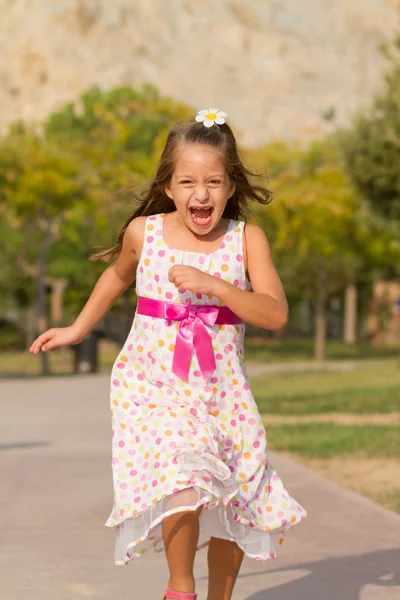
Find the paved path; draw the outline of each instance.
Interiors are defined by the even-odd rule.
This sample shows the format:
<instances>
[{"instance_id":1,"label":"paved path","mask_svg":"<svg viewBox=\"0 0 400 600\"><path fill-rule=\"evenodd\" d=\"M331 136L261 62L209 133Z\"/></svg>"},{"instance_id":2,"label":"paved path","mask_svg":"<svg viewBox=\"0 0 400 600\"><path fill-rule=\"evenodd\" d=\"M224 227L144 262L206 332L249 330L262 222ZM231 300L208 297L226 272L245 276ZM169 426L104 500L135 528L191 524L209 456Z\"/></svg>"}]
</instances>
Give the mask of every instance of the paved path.
<instances>
[{"instance_id":1,"label":"paved path","mask_svg":"<svg viewBox=\"0 0 400 600\"><path fill-rule=\"evenodd\" d=\"M102 527L112 506L112 488L110 458L110 424L108 402L108 378L103 376L86 376L79 378L26 379L21 381L0 381L0 596L1 600L78 600L88 598L103 600L161 600L167 578L164 556L151 553L125 567L114 567L113 562L114 532ZM245 559L233 600L394 600L400 598L400 517L351 492L339 487L271 452L270 457L292 495L309 510L309 518L291 530L277 560L263 562ZM196 565L199 600L206 600L206 554L204 550L198 554Z\"/></svg>"}]
</instances>

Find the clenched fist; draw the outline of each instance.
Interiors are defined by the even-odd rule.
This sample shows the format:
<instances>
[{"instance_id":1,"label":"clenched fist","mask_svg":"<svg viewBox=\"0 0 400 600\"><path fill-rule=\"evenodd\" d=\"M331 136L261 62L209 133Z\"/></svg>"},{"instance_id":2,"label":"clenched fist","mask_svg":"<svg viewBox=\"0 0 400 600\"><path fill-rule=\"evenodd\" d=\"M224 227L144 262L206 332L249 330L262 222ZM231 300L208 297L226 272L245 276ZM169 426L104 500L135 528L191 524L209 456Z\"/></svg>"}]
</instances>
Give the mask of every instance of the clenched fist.
<instances>
[{"instance_id":1,"label":"clenched fist","mask_svg":"<svg viewBox=\"0 0 400 600\"><path fill-rule=\"evenodd\" d=\"M197 292L209 296L216 296L218 288L222 283L220 279L210 275L194 267L181 265L176 265L169 270L169 280L174 283L180 293L187 291Z\"/></svg>"}]
</instances>

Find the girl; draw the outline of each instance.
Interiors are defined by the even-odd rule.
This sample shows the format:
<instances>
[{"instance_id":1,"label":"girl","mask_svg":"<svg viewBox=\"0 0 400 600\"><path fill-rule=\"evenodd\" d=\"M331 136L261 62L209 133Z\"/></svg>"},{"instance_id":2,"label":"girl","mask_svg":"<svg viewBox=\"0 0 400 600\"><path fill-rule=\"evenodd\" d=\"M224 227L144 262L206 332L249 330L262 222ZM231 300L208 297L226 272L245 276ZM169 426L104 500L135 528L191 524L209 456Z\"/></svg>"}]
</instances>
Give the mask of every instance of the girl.
<instances>
[{"instance_id":1,"label":"girl","mask_svg":"<svg viewBox=\"0 0 400 600\"><path fill-rule=\"evenodd\" d=\"M260 227L236 219L245 217L248 200L268 204L270 192L249 182L250 174L239 158L235 138L221 111L212 109L200 112L193 123L177 123L170 132L154 180L139 207L122 229L117 246L93 258L115 261L99 279L87 303L72 326L50 330L38 337L31 347L33 354L80 342L104 316L118 297L136 280L138 306L131 331L113 367L111 389L113 432L113 469L115 504L106 526L117 528L116 565L125 564L152 548L166 551L170 577L165 599L195 600L193 567L196 550L208 544L209 585L208 600L229 600L244 554L254 559L273 559L289 527L305 518L307 512L289 495L267 457L267 443L262 421L250 390L243 358L244 320L270 330L281 330L287 321L288 309L283 287L272 262L268 241Z\"/></svg>"}]
</instances>

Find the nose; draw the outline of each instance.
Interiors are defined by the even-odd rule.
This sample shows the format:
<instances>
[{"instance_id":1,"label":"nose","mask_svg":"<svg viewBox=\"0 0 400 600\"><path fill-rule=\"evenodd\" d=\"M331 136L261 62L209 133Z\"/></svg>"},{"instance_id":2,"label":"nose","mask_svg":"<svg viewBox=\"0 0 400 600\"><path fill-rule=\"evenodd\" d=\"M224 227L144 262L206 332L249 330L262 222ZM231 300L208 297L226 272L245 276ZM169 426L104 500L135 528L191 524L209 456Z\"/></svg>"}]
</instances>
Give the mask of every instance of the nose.
<instances>
[{"instance_id":1,"label":"nose","mask_svg":"<svg viewBox=\"0 0 400 600\"><path fill-rule=\"evenodd\" d=\"M200 202L204 202L208 200L209 196L208 190L206 186L198 184L200 185L196 186L195 192L194 196L196 200Z\"/></svg>"}]
</instances>

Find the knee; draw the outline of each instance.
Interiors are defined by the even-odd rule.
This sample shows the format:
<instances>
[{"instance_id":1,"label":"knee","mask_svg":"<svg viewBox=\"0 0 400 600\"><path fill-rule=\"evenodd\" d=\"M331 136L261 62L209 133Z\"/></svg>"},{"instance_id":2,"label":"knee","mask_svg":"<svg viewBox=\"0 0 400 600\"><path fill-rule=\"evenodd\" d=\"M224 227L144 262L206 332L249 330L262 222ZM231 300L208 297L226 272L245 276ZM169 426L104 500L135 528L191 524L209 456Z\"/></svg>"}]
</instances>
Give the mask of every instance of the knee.
<instances>
[{"instance_id":1,"label":"knee","mask_svg":"<svg viewBox=\"0 0 400 600\"><path fill-rule=\"evenodd\" d=\"M167 496L164 500L166 510L171 510L175 508L182 507L182 508L195 506L199 500L199 493L195 489L191 487ZM194 511L200 514L202 507L200 507Z\"/></svg>"}]
</instances>

